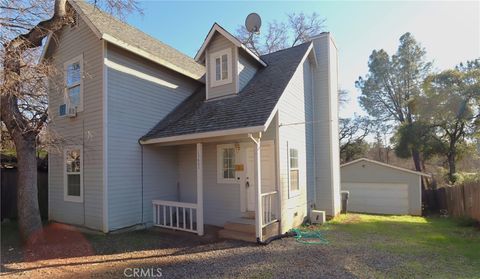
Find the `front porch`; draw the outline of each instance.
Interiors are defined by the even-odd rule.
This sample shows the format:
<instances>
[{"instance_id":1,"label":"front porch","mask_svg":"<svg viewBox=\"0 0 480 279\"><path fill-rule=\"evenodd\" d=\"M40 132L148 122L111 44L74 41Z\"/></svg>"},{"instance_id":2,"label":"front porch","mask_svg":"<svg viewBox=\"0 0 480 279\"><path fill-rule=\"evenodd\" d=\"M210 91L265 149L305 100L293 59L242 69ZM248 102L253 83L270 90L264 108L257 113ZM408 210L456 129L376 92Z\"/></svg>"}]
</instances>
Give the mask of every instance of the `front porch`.
<instances>
[{"instance_id":1,"label":"front porch","mask_svg":"<svg viewBox=\"0 0 480 279\"><path fill-rule=\"evenodd\" d=\"M162 150L167 148L171 153L173 149L176 155L172 162L176 164L177 180L175 194L160 196L152 200L152 218L154 226L204 235L204 224L220 226L225 228L218 233L220 237L256 242L264 240L279 233L280 209L280 198L278 189L276 149L274 140L267 137L262 139L262 134L258 134L232 139L224 139L182 144L163 146ZM171 187L171 181L169 186L165 183L160 183L159 187ZM162 156L161 151L157 152L148 156Z\"/></svg>"}]
</instances>

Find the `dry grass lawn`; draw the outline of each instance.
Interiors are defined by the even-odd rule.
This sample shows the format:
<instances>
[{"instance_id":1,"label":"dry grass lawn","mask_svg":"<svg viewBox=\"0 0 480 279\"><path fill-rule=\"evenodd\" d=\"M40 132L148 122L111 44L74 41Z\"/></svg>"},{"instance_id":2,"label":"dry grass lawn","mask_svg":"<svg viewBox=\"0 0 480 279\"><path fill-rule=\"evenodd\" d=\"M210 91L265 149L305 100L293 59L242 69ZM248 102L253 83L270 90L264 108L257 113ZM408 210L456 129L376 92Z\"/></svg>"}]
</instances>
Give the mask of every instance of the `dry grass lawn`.
<instances>
[{"instance_id":1,"label":"dry grass lawn","mask_svg":"<svg viewBox=\"0 0 480 279\"><path fill-rule=\"evenodd\" d=\"M461 226L451 219L402 216L382 216L350 214L337 218L322 226L310 226L303 229L320 231L330 243L321 245L309 245L298 243L292 238L281 239L265 246L215 239L213 230L206 236L200 237L190 234L155 229L108 235L93 235L65 229L62 225L52 224L47 227L48 236L45 244L33 247L21 247L15 223L2 224L1 249L3 277L54 278L125 278L124 273L132 274L132 268L142 268L151 275L160 270L163 278L315 278L480 278L480 232L477 228Z\"/></svg>"}]
</instances>

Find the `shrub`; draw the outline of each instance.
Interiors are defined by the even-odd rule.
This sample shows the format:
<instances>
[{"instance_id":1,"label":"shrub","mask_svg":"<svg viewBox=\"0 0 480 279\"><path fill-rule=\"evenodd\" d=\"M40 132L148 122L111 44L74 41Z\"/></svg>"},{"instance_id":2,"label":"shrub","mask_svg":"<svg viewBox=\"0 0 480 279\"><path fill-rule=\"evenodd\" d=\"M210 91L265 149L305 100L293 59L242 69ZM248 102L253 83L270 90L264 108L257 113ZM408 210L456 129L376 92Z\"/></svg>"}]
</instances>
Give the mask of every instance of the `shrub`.
<instances>
[{"instance_id":1,"label":"shrub","mask_svg":"<svg viewBox=\"0 0 480 279\"><path fill-rule=\"evenodd\" d=\"M464 184L471 183L480 183L480 172L478 173L463 173L463 182Z\"/></svg>"}]
</instances>

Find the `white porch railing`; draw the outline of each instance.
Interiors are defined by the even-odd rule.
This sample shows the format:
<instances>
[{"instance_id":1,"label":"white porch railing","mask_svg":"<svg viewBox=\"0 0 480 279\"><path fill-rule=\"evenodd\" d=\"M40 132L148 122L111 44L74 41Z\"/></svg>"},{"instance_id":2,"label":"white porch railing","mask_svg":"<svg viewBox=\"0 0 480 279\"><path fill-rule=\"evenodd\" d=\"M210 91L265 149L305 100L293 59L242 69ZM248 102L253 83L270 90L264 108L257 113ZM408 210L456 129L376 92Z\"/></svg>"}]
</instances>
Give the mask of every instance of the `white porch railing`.
<instances>
[{"instance_id":1,"label":"white porch railing","mask_svg":"<svg viewBox=\"0 0 480 279\"><path fill-rule=\"evenodd\" d=\"M198 233L198 217L197 204L171 201L159 200L152 200L153 208L153 225L155 226L184 231Z\"/></svg>"},{"instance_id":2,"label":"white porch railing","mask_svg":"<svg viewBox=\"0 0 480 279\"><path fill-rule=\"evenodd\" d=\"M262 192L261 197L262 205L261 203L262 215L262 228L269 225L270 224L275 222L278 220L277 215L277 199L278 201L277 195L277 191L271 191L273 192L263 193Z\"/></svg>"}]
</instances>

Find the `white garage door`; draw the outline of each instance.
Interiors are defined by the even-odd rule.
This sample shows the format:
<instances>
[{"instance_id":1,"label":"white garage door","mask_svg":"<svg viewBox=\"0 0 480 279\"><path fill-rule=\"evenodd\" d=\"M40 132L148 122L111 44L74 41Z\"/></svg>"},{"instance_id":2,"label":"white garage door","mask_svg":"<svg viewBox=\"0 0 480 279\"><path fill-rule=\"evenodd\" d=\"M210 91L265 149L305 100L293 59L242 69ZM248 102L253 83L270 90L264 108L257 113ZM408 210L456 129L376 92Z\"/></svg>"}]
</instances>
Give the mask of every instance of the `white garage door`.
<instances>
[{"instance_id":1,"label":"white garage door","mask_svg":"<svg viewBox=\"0 0 480 279\"><path fill-rule=\"evenodd\" d=\"M408 184L392 183L342 183L342 190L346 190L350 191L350 194L348 202L348 211L353 212L373 213L384 214L409 214L408 205Z\"/></svg>"}]
</instances>

